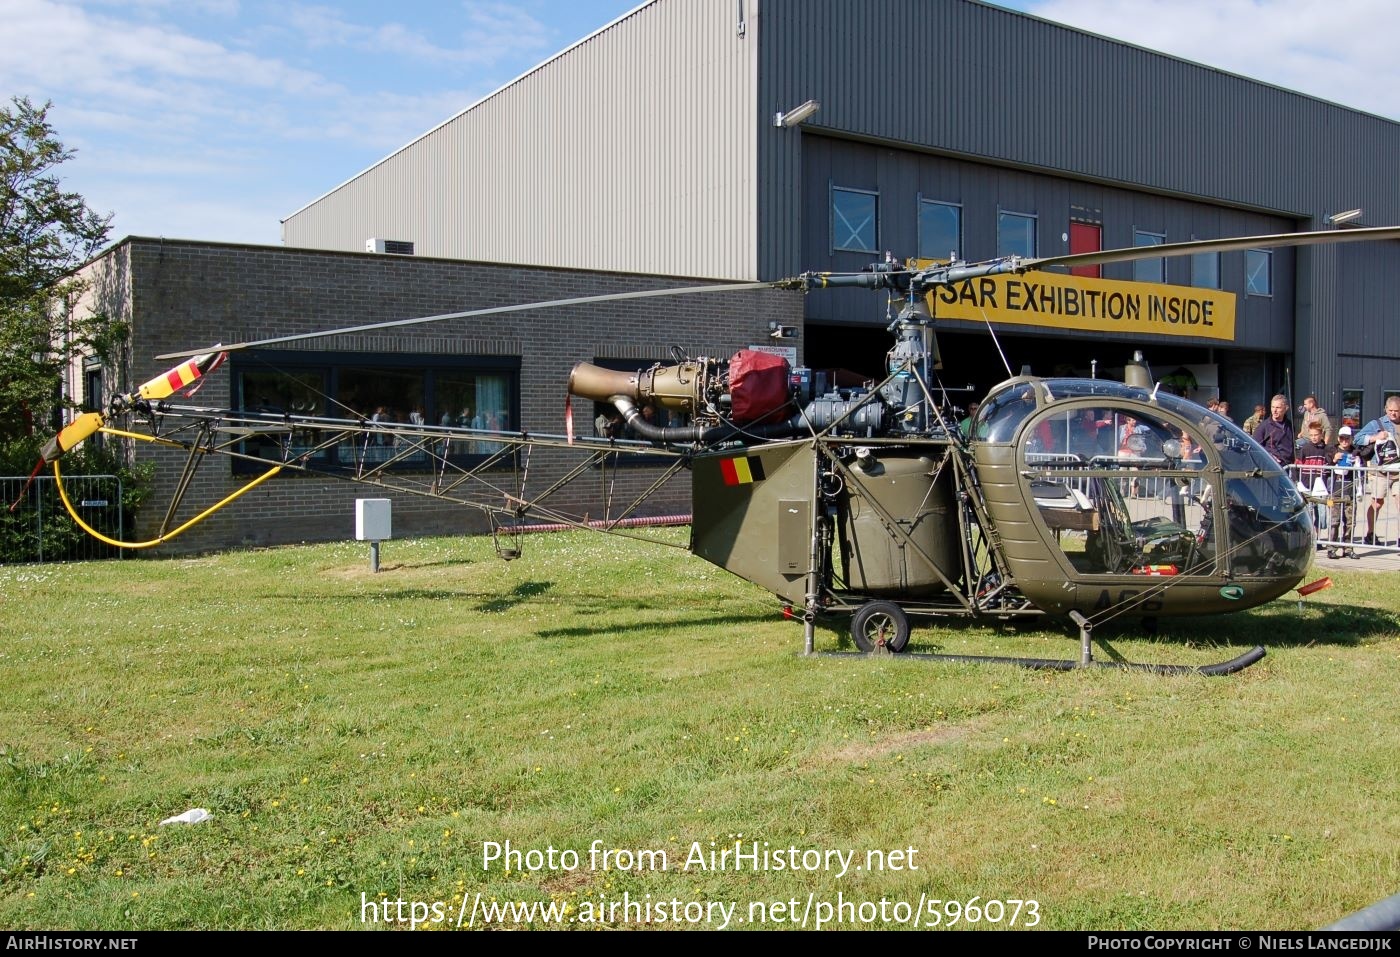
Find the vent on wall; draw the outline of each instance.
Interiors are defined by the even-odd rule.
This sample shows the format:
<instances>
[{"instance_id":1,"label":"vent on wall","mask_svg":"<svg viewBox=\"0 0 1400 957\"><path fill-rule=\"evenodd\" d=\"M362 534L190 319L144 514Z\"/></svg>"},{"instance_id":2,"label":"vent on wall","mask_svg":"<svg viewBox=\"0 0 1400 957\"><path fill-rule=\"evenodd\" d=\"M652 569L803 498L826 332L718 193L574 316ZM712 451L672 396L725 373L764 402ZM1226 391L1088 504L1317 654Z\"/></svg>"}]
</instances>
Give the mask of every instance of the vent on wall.
<instances>
[{"instance_id":1,"label":"vent on wall","mask_svg":"<svg viewBox=\"0 0 1400 957\"><path fill-rule=\"evenodd\" d=\"M398 255L414 255L414 243L410 241L389 240L374 238L366 239L365 252Z\"/></svg>"}]
</instances>

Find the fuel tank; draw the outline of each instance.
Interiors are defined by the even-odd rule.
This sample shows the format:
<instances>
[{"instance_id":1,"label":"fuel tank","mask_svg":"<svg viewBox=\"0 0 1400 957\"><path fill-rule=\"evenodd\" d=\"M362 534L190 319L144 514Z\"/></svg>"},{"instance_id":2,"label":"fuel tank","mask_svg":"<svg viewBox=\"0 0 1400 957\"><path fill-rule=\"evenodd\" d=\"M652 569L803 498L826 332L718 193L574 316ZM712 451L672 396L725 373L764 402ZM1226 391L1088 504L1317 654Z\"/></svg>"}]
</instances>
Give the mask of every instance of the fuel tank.
<instances>
[{"instance_id":1,"label":"fuel tank","mask_svg":"<svg viewBox=\"0 0 1400 957\"><path fill-rule=\"evenodd\" d=\"M892 598L927 598L947 588L935 569L951 580L958 579L959 553L955 539L958 527L954 507L951 470L938 471L935 460L913 449L877 449L858 456L847 473L848 486L839 503L838 526L841 564L848 587L853 591Z\"/></svg>"}]
</instances>

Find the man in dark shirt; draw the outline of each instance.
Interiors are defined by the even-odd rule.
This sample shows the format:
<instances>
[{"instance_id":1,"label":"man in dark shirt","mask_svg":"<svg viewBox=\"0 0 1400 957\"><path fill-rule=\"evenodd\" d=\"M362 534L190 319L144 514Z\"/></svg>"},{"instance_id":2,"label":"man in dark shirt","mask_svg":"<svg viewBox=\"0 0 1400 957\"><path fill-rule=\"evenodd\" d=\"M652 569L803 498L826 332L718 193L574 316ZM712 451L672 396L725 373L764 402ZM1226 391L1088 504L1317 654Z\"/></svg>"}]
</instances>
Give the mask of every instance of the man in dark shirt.
<instances>
[{"instance_id":1,"label":"man in dark shirt","mask_svg":"<svg viewBox=\"0 0 1400 957\"><path fill-rule=\"evenodd\" d=\"M1281 467L1293 464L1295 451L1294 432L1287 419L1289 408L1287 399L1281 395L1275 395L1271 401L1270 417L1262 421L1256 429L1253 437L1274 459Z\"/></svg>"}]
</instances>

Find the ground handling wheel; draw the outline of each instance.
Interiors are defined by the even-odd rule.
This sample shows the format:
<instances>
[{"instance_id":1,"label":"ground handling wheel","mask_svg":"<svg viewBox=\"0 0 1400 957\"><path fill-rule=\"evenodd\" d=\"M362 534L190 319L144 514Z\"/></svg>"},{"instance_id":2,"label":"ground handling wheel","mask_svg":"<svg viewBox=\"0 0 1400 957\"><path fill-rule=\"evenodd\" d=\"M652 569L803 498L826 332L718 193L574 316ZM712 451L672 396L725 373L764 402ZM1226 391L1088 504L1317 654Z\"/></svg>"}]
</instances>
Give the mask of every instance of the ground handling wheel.
<instances>
[{"instance_id":1,"label":"ground handling wheel","mask_svg":"<svg viewBox=\"0 0 1400 957\"><path fill-rule=\"evenodd\" d=\"M896 603L885 601L871 601L861 606L855 613L851 622L852 639L860 650L867 653L882 649L894 653L905 651L910 634L910 624L904 611Z\"/></svg>"}]
</instances>

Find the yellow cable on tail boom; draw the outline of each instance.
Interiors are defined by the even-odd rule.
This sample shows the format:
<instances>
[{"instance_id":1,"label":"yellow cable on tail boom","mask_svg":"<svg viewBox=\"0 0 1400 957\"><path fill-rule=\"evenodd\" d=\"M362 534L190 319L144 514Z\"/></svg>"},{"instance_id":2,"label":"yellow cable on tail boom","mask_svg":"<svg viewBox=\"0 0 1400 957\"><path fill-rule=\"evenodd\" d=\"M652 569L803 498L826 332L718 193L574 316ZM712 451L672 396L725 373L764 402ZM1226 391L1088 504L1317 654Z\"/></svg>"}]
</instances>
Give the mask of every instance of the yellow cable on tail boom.
<instances>
[{"instance_id":1,"label":"yellow cable on tail boom","mask_svg":"<svg viewBox=\"0 0 1400 957\"><path fill-rule=\"evenodd\" d=\"M215 352L197 356L148 381L132 392L114 397L109 406L108 413L114 415L127 411L141 402L164 399L192 385L191 394L203 384L198 381L218 368L227 359L227 352ZM76 418L45 444L41 450L39 460L9 511L13 513L26 495L29 487L46 464L54 463L99 430L104 430L105 418L101 412L89 412Z\"/></svg>"},{"instance_id":2,"label":"yellow cable on tail boom","mask_svg":"<svg viewBox=\"0 0 1400 957\"><path fill-rule=\"evenodd\" d=\"M83 531L102 542L118 548L135 550L154 547L174 538L282 471L282 466L275 466L218 502L163 536L143 542L129 543L111 538L91 527L81 518L73 506L62 483L59 462L53 461L53 468L56 484L65 508L75 522Z\"/></svg>"}]
</instances>

